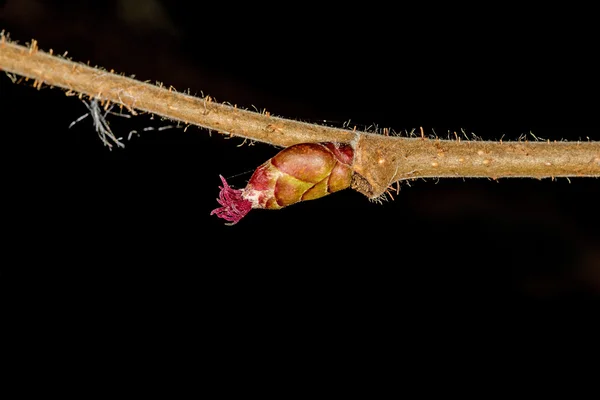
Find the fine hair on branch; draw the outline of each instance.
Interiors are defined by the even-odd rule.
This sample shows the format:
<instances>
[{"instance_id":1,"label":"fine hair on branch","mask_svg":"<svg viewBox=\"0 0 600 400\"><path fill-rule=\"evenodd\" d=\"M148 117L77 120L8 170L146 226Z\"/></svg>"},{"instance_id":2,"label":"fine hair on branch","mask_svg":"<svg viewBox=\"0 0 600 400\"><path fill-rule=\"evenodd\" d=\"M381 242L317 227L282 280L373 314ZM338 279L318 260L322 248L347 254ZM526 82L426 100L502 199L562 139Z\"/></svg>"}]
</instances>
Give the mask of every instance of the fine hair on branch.
<instances>
[{"instance_id":1,"label":"fine hair on branch","mask_svg":"<svg viewBox=\"0 0 600 400\"><path fill-rule=\"evenodd\" d=\"M33 40L26 46L11 42L3 31L0 37L0 70L14 77L14 81L33 81L33 87L39 89L44 85L65 89L67 94L89 99L87 106L95 122L96 130L106 144L111 140L118 145L119 141L103 122L103 112L115 105L126 108L133 116L138 112L150 113L171 120L242 138L285 148L303 143L333 143L351 146L353 153L351 167L353 175L351 187L372 199L378 198L398 181L420 178L449 178L482 177L496 179L510 177L533 178L578 177L600 177L600 141L490 141L430 138L425 136L408 137L371 133L307 123L274 116L267 112L254 112L231 105L214 101L210 96L198 97L158 84L144 82L109 71L70 60L65 56L39 50L37 41Z\"/></svg>"}]
</instances>

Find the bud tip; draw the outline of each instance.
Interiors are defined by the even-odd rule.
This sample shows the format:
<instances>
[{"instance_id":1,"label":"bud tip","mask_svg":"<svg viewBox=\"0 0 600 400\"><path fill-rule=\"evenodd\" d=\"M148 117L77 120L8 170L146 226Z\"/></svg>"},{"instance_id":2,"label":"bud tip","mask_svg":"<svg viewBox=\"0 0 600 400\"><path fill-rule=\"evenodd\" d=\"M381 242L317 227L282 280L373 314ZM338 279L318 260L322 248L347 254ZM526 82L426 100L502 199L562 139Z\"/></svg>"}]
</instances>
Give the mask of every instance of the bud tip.
<instances>
[{"instance_id":1,"label":"bud tip","mask_svg":"<svg viewBox=\"0 0 600 400\"><path fill-rule=\"evenodd\" d=\"M242 197L242 190L230 188L223 176L219 175L223 185L219 187L221 189L217 201L222 207L213 210L210 215L216 214L220 218L224 219L232 223L231 225L233 225L240 221L252 208L251 202Z\"/></svg>"}]
</instances>

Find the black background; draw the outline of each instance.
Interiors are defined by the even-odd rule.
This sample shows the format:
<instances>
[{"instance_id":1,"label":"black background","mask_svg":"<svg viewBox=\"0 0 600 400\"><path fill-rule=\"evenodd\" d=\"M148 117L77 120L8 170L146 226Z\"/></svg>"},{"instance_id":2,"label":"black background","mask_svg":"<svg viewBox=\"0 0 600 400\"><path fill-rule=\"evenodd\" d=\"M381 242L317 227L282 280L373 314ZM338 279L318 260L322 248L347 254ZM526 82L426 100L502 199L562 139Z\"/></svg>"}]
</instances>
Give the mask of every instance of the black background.
<instances>
[{"instance_id":1,"label":"black background","mask_svg":"<svg viewBox=\"0 0 600 400\"><path fill-rule=\"evenodd\" d=\"M517 311L537 307L526 319L592 304L600 293L599 185L597 179L521 180L427 180L404 185L395 200L379 205L350 190L278 211L255 210L234 227L209 214L216 206L220 173L234 186L243 188L252 170L279 150L260 142L252 146L195 128L148 131L125 141L126 148L109 151L98 138L88 117L69 129L69 124L88 111L79 100L56 89L35 90L28 84L13 85L8 77L0 76L0 96L3 140L17 140L19 144L2 146L9 163L5 170L5 196L13 202L5 218L19 221L9 235L21 255L10 263L19 268L40 267L53 297L91 309L102 309L108 302L118 304L123 316L140 314L169 316L178 321L205 321L213 326L232 319L245 326L264 319L292 328L300 320L319 326L342 319L391 333L397 323L406 330L432 320L448 328L459 323L458 314L473 322L490 317L514 322ZM280 6L155 1L160 7L149 13L149 2L99 1L4 1L0 7L0 26L21 44L36 38L42 50L67 51L73 59L174 87L289 118L338 126L349 120L361 130L374 124L400 131L423 128L444 138L448 131L471 131L484 140L515 140L529 131L547 140L599 140L597 64L584 19L587 11L537 10L533 13L510 7L469 8L345 6L334 11L302 3ZM130 119L109 117L112 129L120 136L149 127L158 128L171 123L145 115ZM37 271L28 278L39 280Z\"/></svg>"}]
</instances>

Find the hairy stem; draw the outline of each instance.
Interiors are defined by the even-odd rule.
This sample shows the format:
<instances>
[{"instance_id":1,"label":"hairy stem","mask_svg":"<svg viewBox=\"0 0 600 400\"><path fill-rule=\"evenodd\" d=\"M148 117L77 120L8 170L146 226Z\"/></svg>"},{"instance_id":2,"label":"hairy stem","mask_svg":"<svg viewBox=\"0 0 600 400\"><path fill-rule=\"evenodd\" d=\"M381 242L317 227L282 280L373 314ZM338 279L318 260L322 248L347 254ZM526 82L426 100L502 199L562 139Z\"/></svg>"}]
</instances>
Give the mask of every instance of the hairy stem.
<instances>
[{"instance_id":1,"label":"hairy stem","mask_svg":"<svg viewBox=\"0 0 600 400\"><path fill-rule=\"evenodd\" d=\"M600 177L600 142L503 142L469 141L394 137L305 123L272 116L268 112L259 113L212 101L210 97L194 97L162 86L140 81L73 61L38 50L36 40L29 46L22 46L8 41L2 34L0 40L0 69L32 80L38 89L44 84L66 89L68 94L84 95L102 102L122 105L134 113L138 110L223 133L284 147L301 143L320 142L332 142L352 144L355 153L353 188L372 198L380 196L396 181L421 177L485 177L489 178L520 177L542 178L551 177Z\"/></svg>"},{"instance_id":2,"label":"hairy stem","mask_svg":"<svg viewBox=\"0 0 600 400\"><path fill-rule=\"evenodd\" d=\"M469 177L485 177L494 179L509 177L547 178L562 177L600 177L600 142L531 142L527 141L507 142L446 140L422 138L397 138L378 135L361 135L355 147L354 171L367 181L355 180L355 188L370 197L378 197L393 183L397 181L416 178Z\"/></svg>"},{"instance_id":3,"label":"hairy stem","mask_svg":"<svg viewBox=\"0 0 600 400\"><path fill-rule=\"evenodd\" d=\"M324 141L319 138L326 138L331 141L348 142L355 138L355 133L351 131L295 121L272 116L268 113L257 113L212 101L210 97L196 97L177 92L172 88L167 88L140 81L60 57L39 50L35 41L28 47L10 43L3 35L0 39L0 70L23 76L34 81L34 86L38 88L45 84L66 89L68 94L82 94L98 100L120 104L131 110L138 110L223 133L284 147L299 143Z\"/></svg>"}]
</instances>

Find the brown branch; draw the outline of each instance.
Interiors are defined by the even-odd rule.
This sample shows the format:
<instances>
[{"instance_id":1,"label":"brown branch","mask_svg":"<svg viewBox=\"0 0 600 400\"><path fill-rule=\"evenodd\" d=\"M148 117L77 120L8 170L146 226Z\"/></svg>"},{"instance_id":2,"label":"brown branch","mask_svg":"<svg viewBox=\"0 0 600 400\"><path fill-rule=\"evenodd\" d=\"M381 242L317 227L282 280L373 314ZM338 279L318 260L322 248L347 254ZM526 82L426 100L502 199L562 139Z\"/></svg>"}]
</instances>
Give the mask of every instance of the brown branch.
<instances>
[{"instance_id":1,"label":"brown branch","mask_svg":"<svg viewBox=\"0 0 600 400\"><path fill-rule=\"evenodd\" d=\"M486 177L490 178L515 177L543 178L550 177L600 177L600 142L500 142L445 140L388 136L305 123L272 116L267 112L259 113L212 101L210 97L195 97L167 88L140 81L73 61L38 50L36 40L28 47L9 42L3 34L0 39L0 70L34 80L34 87L40 88L44 84L66 89L68 94L77 94L101 101L122 105L131 111L138 110L223 133L284 147L306 142L331 142L350 143L354 148L355 157L353 167L355 174L352 187L371 198L379 197L396 181L421 177Z\"/></svg>"},{"instance_id":2,"label":"brown branch","mask_svg":"<svg viewBox=\"0 0 600 400\"><path fill-rule=\"evenodd\" d=\"M44 84L66 89L68 94L76 93L85 95L95 99L123 105L130 110L138 110L223 133L284 147L298 143L320 141L319 138L327 138L333 141L346 142L353 140L356 136L354 132L270 116L268 113L257 113L212 101L209 96L201 98L177 92L172 88L161 87L66 59L38 50L36 40L28 47L10 43L3 35L0 39L0 69L15 74L34 80L34 86L39 88Z\"/></svg>"},{"instance_id":3,"label":"brown branch","mask_svg":"<svg viewBox=\"0 0 600 400\"><path fill-rule=\"evenodd\" d=\"M355 180L356 189L370 197L377 197L386 191L391 184L397 181L417 178L484 177L493 179L511 177L536 178L575 177L600 177L600 142L555 142L528 141L506 142L445 140L422 138L398 138L379 135L361 135L355 147L354 171L367 181L359 179Z\"/></svg>"}]
</instances>

